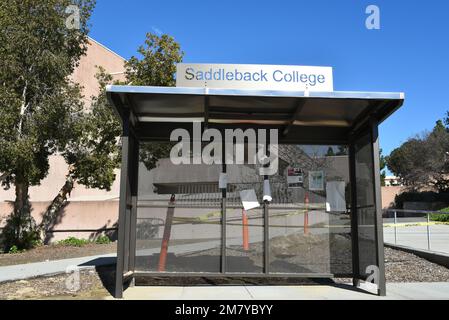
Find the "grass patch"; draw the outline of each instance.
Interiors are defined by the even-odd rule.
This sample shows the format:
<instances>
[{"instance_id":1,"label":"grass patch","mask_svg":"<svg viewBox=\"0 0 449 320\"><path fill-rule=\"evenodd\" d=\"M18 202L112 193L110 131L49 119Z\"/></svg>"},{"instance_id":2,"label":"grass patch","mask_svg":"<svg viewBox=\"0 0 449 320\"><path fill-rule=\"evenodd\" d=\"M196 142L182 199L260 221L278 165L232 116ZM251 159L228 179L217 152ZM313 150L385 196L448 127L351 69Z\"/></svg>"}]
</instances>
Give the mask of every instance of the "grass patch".
<instances>
[{"instance_id":1,"label":"grass patch","mask_svg":"<svg viewBox=\"0 0 449 320\"><path fill-rule=\"evenodd\" d=\"M111 243L111 241L109 237L104 235L100 236L94 241L94 243L99 244L107 244Z\"/></svg>"},{"instance_id":2,"label":"grass patch","mask_svg":"<svg viewBox=\"0 0 449 320\"><path fill-rule=\"evenodd\" d=\"M57 243L58 245L69 246L81 247L89 243L90 243L90 241L85 239L79 239L75 237L69 237L69 238L62 240L58 241Z\"/></svg>"}]
</instances>

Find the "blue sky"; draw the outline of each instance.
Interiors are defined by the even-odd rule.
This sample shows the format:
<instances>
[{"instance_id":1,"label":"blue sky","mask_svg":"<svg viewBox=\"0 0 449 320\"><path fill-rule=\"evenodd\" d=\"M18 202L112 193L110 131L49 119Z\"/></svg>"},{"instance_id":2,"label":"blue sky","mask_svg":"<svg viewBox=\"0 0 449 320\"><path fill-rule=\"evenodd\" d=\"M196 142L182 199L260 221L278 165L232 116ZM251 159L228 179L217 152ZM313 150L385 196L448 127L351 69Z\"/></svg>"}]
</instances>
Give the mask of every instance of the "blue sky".
<instances>
[{"instance_id":1,"label":"blue sky","mask_svg":"<svg viewBox=\"0 0 449 320\"><path fill-rule=\"evenodd\" d=\"M146 32L161 32L170 34L180 43L185 55L184 62L313 65L333 66L334 70L334 90L363 91L400 91L406 94L405 105L380 126L380 143L386 155L408 138L424 130L430 130L438 119L442 118L449 109L449 0L373 0L259 1L189 1L97 0L97 6L91 21L91 36L125 58L129 58L144 41ZM368 30L365 26L366 15L365 10L370 3L380 7L381 30Z\"/></svg>"}]
</instances>

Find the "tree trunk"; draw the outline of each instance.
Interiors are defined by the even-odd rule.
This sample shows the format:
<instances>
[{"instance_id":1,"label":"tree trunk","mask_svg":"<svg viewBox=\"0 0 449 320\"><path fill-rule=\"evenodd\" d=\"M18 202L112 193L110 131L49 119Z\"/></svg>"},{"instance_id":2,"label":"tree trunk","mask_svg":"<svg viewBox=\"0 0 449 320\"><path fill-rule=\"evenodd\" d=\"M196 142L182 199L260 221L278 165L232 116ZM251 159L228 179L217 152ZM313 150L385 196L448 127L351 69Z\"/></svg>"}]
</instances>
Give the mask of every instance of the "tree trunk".
<instances>
[{"instance_id":1,"label":"tree trunk","mask_svg":"<svg viewBox=\"0 0 449 320\"><path fill-rule=\"evenodd\" d=\"M30 233L35 227L35 222L31 214L31 206L29 202L29 198L28 194L29 184L26 182L15 182L15 194L16 198L14 204L14 208L13 217L11 221L11 225L4 228L9 227L14 234L13 240L15 245L19 247L27 247L27 237Z\"/></svg>"},{"instance_id":2,"label":"tree trunk","mask_svg":"<svg viewBox=\"0 0 449 320\"><path fill-rule=\"evenodd\" d=\"M30 210L28 200L28 191L29 187L27 183L17 182L15 185L15 195L16 197L14 205L14 212L22 216L28 214L30 214Z\"/></svg>"},{"instance_id":3,"label":"tree trunk","mask_svg":"<svg viewBox=\"0 0 449 320\"><path fill-rule=\"evenodd\" d=\"M59 214L61 210L67 199L67 196L70 194L74 187L74 182L75 180L71 174L68 174L65 182L56 196L48 207L44 214L40 227L41 234L41 238L44 239L44 243L47 243L49 240L49 236L48 231L58 223L60 218Z\"/></svg>"},{"instance_id":4,"label":"tree trunk","mask_svg":"<svg viewBox=\"0 0 449 320\"><path fill-rule=\"evenodd\" d=\"M28 231L32 228L31 221L30 216L31 218L31 208L29 202L28 195L28 191L29 187L28 183L22 182L15 182L15 196L16 196L14 204L14 214L16 218L17 224L15 227L16 238L19 242L24 232L24 231ZM26 222L30 221L30 223Z\"/></svg>"}]
</instances>

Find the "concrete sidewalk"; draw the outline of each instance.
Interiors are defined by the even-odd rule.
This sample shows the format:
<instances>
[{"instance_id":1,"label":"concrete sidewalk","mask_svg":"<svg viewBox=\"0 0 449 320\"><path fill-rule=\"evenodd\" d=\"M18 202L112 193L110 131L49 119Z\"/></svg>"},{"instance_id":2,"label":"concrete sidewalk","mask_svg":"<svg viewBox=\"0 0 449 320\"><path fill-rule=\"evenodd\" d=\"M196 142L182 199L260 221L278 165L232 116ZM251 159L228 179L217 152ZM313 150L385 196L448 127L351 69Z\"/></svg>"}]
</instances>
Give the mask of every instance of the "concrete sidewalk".
<instances>
[{"instance_id":1,"label":"concrete sidewalk","mask_svg":"<svg viewBox=\"0 0 449 320\"><path fill-rule=\"evenodd\" d=\"M49 261L16 265L6 266L0 267L0 282L19 280L62 273L66 272L67 268L70 266L77 266L81 269L87 269L102 265L116 264L116 254L107 254L105 255L99 255L68 259Z\"/></svg>"},{"instance_id":2,"label":"concrete sidewalk","mask_svg":"<svg viewBox=\"0 0 449 320\"><path fill-rule=\"evenodd\" d=\"M423 250L428 250L427 226L409 226L407 227L398 227L396 230L396 244L410 247ZM431 250L434 251L449 254L449 225L429 225ZM394 227L384 227L384 242L395 244L395 240Z\"/></svg>"},{"instance_id":3,"label":"concrete sidewalk","mask_svg":"<svg viewBox=\"0 0 449 320\"><path fill-rule=\"evenodd\" d=\"M438 299L443 300L449 299L449 282L441 282L437 283L387 283L387 297L381 297L354 288L349 284L336 285L284 286L218 286L174 287L133 287L129 288L124 291L124 299L133 300L414 300L419 299L434 300ZM107 299L113 299L111 296Z\"/></svg>"}]
</instances>

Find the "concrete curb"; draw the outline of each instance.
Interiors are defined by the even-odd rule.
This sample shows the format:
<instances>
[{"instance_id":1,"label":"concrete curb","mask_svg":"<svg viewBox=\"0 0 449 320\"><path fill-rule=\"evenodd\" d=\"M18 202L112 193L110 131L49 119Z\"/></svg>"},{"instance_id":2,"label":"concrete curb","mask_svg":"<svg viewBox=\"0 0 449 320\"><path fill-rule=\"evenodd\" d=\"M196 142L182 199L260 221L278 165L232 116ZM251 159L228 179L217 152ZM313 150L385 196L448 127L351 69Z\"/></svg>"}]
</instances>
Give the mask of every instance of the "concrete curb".
<instances>
[{"instance_id":1,"label":"concrete curb","mask_svg":"<svg viewBox=\"0 0 449 320\"><path fill-rule=\"evenodd\" d=\"M438 264L447 268L449 268L449 254L444 253L440 252L430 251L414 248L406 246L389 243L384 243L384 246L390 248L395 249L414 254L431 262Z\"/></svg>"}]
</instances>

